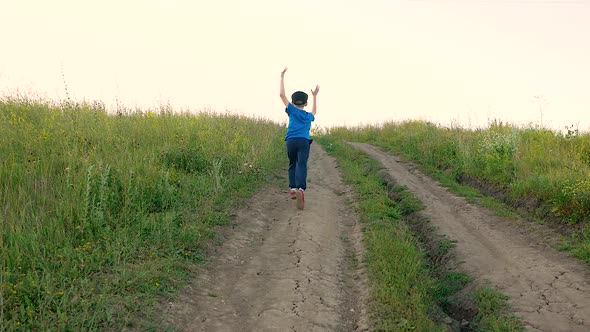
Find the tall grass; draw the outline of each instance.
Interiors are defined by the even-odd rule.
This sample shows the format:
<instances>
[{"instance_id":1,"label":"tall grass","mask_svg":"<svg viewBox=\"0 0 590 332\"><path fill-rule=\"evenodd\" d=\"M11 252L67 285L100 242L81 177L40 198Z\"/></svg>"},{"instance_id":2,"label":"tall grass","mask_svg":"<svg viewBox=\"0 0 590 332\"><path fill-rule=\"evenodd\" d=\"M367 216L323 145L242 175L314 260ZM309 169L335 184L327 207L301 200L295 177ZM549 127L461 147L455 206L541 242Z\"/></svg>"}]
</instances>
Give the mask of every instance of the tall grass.
<instances>
[{"instance_id":1,"label":"tall grass","mask_svg":"<svg viewBox=\"0 0 590 332\"><path fill-rule=\"evenodd\" d=\"M369 142L399 154L420 164L426 168L458 181L475 185L496 196L515 208L520 209L537 218L555 220L575 231L575 243L570 245L573 254L590 263L590 134L582 134L575 130L569 130L565 134L541 128L522 128L496 121L485 129L472 130L461 128L447 128L420 121L410 121L401 123L388 123L381 126L368 126L353 128L331 128L330 134L343 139Z\"/></svg>"},{"instance_id":2,"label":"tall grass","mask_svg":"<svg viewBox=\"0 0 590 332\"><path fill-rule=\"evenodd\" d=\"M257 188L270 173L280 168L283 161L282 127L268 121L225 115L201 114L174 114L168 109L109 115L101 104L52 104L47 102L8 97L0 101L0 200L2 268L0 281L2 330L91 330L118 329L133 322L139 312L146 313L159 296L174 291L186 276L190 263L203 259L200 249L202 240L212 235L214 225L226 222L235 198L244 197Z\"/></svg>"}]
</instances>

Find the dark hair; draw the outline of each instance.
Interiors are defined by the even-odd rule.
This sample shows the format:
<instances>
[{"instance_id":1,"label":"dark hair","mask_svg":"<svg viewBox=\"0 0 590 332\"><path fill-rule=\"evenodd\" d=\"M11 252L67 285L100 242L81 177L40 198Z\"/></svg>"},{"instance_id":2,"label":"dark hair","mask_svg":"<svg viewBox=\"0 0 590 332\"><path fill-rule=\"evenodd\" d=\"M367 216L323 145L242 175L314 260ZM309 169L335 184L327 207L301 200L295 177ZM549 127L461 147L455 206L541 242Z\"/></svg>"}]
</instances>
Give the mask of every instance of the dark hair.
<instances>
[{"instance_id":1,"label":"dark hair","mask_svg":"<svg viewBox=\"0 0 590 332\"><path fill-rule=\"evenodd\" d=\"M305 92L300 91L296 91L296 92L292 94L292 103L299 106L307 104L308 96Z\"/></svg>"}]
</instances>

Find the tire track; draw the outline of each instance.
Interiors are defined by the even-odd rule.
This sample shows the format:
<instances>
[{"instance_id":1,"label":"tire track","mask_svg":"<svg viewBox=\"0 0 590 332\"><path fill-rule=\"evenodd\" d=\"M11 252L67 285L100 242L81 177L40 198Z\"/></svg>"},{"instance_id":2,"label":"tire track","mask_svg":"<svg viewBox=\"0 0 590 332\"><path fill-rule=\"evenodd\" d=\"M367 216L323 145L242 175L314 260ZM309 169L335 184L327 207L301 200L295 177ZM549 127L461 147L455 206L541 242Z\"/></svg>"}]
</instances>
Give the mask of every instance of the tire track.
<instances>
[{"instance_id":1,"label":"tire track","mask_svg":"<svg viewBox=\"0 0 590 332\"><path fill-rule=\"evenodd\" d=\"M523 319L529 331L566 331L583 332L590 331L590 274L587 267L560 252L539 243L539 239L533 234L526 234L509 219L496 216L492 211L469 204L465 199L454 195L401 159L391 156L368 144L350 143L355 147L364 151L380 162L397 183L407 186L425 205L425 214L429 216L432 224L451 239L457 241L456 251L458 261L462 262L459 268L477 278L480 283L487 279L502 292L510 297L510 303L515 313Z\"/></svg>"},{"instance_id":2,"label":"tire track","mask_svg":"<svg viewBox=\"0 0 590 332\"><path fill-rule=\"evenodd\" d=\"M309 188L306 192L306 206L304 211L297 210L294 201L289 199L287 191L273 187L256 194L247 208L237 212L234 228L229 232L222 246L217 248L212 260L198 272L198 276L181 294L177 300L168 304L164 312L164 323L182 331L356 331L365 330L364 306L361 298L363 291L361 272L351 270L347 257L353 252L358 251L357 220L346 205L347 189L342 183L334 160L317 144L313 144L309 164Z\"/></svg>"}]
</instances>

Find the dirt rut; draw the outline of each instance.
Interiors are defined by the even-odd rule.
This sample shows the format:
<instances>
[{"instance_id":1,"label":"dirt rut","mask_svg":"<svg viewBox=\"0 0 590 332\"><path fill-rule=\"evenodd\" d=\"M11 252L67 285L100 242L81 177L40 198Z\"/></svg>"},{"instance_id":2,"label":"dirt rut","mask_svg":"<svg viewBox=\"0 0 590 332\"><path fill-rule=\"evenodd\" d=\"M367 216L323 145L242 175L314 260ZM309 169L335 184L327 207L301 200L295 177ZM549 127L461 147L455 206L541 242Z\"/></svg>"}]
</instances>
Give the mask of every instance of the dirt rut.
<instances>
[{"instance_id":1,"label":"dirt rut","mask_svg":"<svg viewBox=\"0 0 590 332\"><path fill-rule=\"evenodd\" d=\"M274 187L256 194L247 207L237 212L234 226L221 246L217 247L212 260L208 262L199 275L175 302L167 305L163 321L181 331L352 331L365 330L366 321L362 298L367 294L357 274L361 270L352 268L350 258L360 250L361 237L354 214L349 210L345 201L350 194L348 188L342 184L334 160L315 142L310 155L308 185L305 211L296 210L295 201L289 200L287 191Z\"/></svg>"},{"instance_id":2,"label":"dirt rut","mask_svg":"<svg viewBox=\"0 0 590 332\"><path fill-rule=\"evenodd\" d=\"M442 233L457 241L456 250L461 269L480 280L488 280L511 298L510 303L516 314L524 319L528 331L590 331L590 274L587 267L539 242L539 237L524 231L508 219L496 216L493 212L468 203L464 198L457 197L428 177L424 176L411 165L368 144L352 143L352 145L364 151L374 158L380 161L397 183L407 186L425 205L425 214L429 216L433 225Z\"/></svg>"}]
</instances>

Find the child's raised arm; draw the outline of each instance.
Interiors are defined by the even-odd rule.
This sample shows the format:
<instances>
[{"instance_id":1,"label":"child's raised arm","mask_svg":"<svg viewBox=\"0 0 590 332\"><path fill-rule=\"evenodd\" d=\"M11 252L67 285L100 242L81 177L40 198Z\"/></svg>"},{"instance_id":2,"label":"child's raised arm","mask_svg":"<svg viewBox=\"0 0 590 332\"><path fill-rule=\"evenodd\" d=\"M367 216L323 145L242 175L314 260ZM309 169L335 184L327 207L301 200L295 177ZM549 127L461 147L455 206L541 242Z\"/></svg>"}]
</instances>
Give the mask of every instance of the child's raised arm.
<instances>
[{"instance_id":1,"label":"child's raised arm","mask_svg":"<svg viewBox=\"0 0 590 332\"><path fill-rule=\"evenodd\" d=\"M319 85L316 85L316 86L315 90L312 90L313 101L312 110L312 114L315 116L317 109L317 104L316 97L319 91Z\"/></svg>"},{"instance_id":2,"label":"child's raised arm","mask_svg":"<svg viewBox=\"0 0 590 332\"><path fill-rule=\"evenodd\" d=\"M280 91L280 96L286 108L288 106L289 102L289 101L285 93L284 82L284 75L288 68L286 66L282 72L281 72Z\"/></svg>"}]
</instances>

